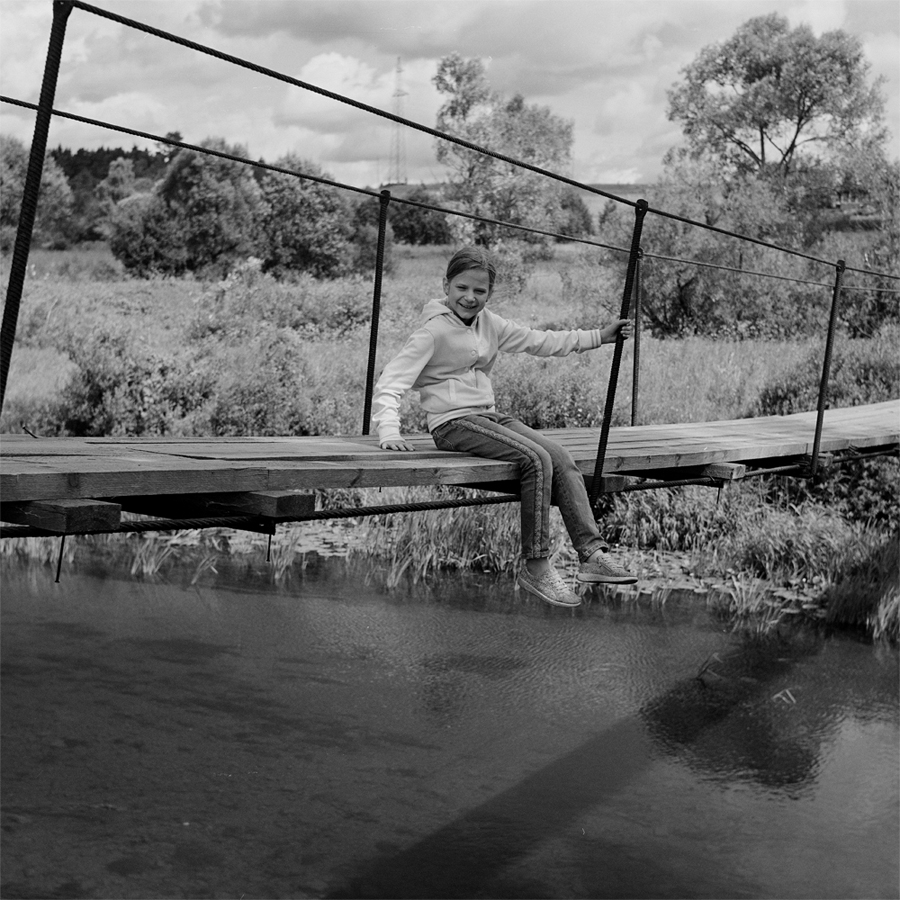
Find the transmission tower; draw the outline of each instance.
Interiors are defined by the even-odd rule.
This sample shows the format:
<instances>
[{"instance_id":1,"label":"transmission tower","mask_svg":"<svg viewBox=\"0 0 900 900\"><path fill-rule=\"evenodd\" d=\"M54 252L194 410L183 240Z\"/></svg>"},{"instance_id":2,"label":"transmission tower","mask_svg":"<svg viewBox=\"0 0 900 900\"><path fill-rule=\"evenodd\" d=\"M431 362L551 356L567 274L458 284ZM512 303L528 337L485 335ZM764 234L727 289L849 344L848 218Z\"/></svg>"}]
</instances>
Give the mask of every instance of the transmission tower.
<instances>
[{"instance_id":1,"label":"transmission tower","mask_svg":"<svg viewBox=\"0 0 900 900\"><path fill-rule=\"evenodd\" d=\"M393 127L391 145L391 158L389 176L389 184L407 184L405 141L405 133L402 125L398 122L394 122ZM395 89L393 95L393 113L399 117L403 116L403 98L407 94L402 88L401 78L402 72L401 58L398 56L395 77Z\"/></svg>"}]
</instances>

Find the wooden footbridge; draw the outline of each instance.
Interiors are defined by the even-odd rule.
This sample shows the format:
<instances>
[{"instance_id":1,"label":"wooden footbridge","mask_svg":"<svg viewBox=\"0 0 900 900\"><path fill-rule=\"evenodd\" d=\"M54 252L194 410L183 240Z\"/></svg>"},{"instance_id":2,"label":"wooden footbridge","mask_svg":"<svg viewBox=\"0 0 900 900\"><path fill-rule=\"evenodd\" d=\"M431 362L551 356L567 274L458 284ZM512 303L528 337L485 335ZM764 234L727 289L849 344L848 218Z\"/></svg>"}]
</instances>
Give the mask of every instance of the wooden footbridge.
<instances>
[{"instance_id":1,"label":"wooden footbridge","mask_svg":"<svg viewBox=\"0 0 900 900\"><path fill-rule=\"evenodd\" d=\"M315 489L429 485L448 485L499 492L487 502L513 502L517 472L513 464L436 450L428 434L410 438L417 451L405 454L381 450L371 436L172 438L35 438L25 435L5 435L0 438L0 519L10 525L0 528L0 536L54 535L224 526L272 533L279 522L364 515L372 511L413 511L430 505L315 510ZM611 428L599 489L606 492L691 483L718 485L763 473L808 474L816 429L816 413L698 423ZM820 466L862 456L897 453L900 442L900 399L825 412L818 452ZM572 452L591 486L598 432L579 428L546 431ZM122 511L142 514L141 520L121 521ZM471 502L486 502L483 493Z\"/></svg>"},{"instance_id":2,"label":"wooden footbridge","mask_svg":"<svg viewBox=\"0 0 900 900\"><path fill-rule=\"evenodd\" d=\"M60 0L53 4L53 22L38 105L3 96L0 100L37 111L0 333L0 408L4 399L31 243L50 124L57 115L193 153L213 156L291 178L305 179L379 200L379 217L363 432L369 425L389 203L398 203L481 222L493 228L583 244L628 255L620 318L629 318L635 294L634 412L637 398L642 257L728 271L743 277L772 277L818 287L829 287L803 278L734 268L712 260L685 260L645 252L641 244L644 216L671 219L734 240L780 252L834 270L831 310L827 329L817 411L789 416L657 426L610 427L623 342L616 342L601 434L588 429L564 429L549 433L570 449L583 471L593 501L604 492L693 483L717 485L770 471L809 477L831 462L897 452L900 427L900 400L826 412L828 378L845 270L870 280L851 289L893 296L898 275L853 267L737 233L630 200L332 92L78 0ZM630 249L611 247L585 235L567 235L405 199L231 154L55 109L53 104L69 13L76 9L308 91L520 169L633 208L635 214ZM244 528L272 533L277 523L489 502L515 502L516 471L513 465L436 450L427 434L413 439L415 453L382 452L369 436L201 438L36 438L7 434L0 437L0 521L0 537L215 527ZM316 489L451 484L483 490L476 497L360 509L314 509ZM139 520L123 521L122 511L141 515Z\"/></svg>"}]
</instances>

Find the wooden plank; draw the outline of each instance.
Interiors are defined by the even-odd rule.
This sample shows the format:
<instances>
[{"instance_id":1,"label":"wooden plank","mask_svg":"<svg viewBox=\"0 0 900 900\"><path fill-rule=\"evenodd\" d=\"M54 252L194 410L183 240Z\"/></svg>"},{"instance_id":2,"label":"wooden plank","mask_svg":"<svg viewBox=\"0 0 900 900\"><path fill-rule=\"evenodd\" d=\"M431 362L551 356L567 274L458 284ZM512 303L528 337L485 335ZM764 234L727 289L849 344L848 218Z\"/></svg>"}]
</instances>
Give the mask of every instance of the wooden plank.
<instances>
[{"instance_id":1,"label":"wooden plank","mask_svg":"<svg viewBox=\"0 0 900 900\"><path fill-rule=\"evenodd\" d=\"M410 458L412 453L393 454L374 467L369 461L349 461L345 462L323 461L301 468L279 461L272 461L268 471L270 489L320 489L434 485L463 485L487 481L504 481L517 479L517 468L514 464L449 453L445 454L449 459L430 461L416 466Z\"/></svg>"},{"instance_id":2,"label":"wooden plank","mask_svg":"<svg viewBox=\"0 0 900 900\"><path fill-rule=\"evenodd\" d=\"M277 490L310 490L315 488L445 484L474 485L515 481L518 469L512 464L439 451L428 434L410 436L416 452L400 454L379 450L375 436L208 438L33 438L22 435L0 435L0 490L4 501L162 495L175 499L183 495L243 494ZM736 477L739 466L753 466L779 459L789 462L810 456L815 434L815 411L789 416L611 429L603 477L665 472L667 477L706 470L718 478ZM896 447L900 441L900 400L826 412L820 454ZM570 449L586 478L594 475L599 429L555 429L544 432Z\"/></svg>"},{"instance_id":3,"label":"wooden plank","mask_svg":"<svg viewBox=\"0 0 900 900\"><path fill-rule=\"evenodd\" d=\"M40 499L113 497L152 494L206 493L248 490L264 490L268 488L266 468L210 461L160 458L151 463L130 461L81 458L69 468L63 459L30 460L27 464L17 463L14 468L7 459L0 475L0 497L9 502Z\"/></svg>"},{"instance_id":4,"label":"wooden plank","mask_svg":"<svg viewBox=\"0 0 900 900\"><path fill-rule=\"evenodd\" d=\"M100 531L117 527L120 522L122 508L119 504L95 500L77 499L62 499L58 500L40 500L21 503L13 503L3 502L0 506L0 520L16 524L27 525L58 534L73 534Z\"/></svg>"}]
</instances>

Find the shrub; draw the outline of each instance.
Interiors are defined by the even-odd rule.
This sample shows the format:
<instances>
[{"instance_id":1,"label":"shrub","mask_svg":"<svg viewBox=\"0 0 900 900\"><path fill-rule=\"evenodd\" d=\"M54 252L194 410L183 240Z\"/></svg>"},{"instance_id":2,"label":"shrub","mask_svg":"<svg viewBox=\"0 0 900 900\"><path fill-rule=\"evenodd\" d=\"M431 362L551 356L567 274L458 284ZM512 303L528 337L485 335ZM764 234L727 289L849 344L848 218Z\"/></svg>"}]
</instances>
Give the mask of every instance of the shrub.
<instances>
[{"instance_id":1,"label":"shrub","mask_svg":"<svg viewBox=\"0 0 900 900\"><path fill-rule=\"evenodd\" d=\"M519 356L503 358L493 379L497 408L514 415L533 428L595 427L602 421L605 402L606 383L597 380L597 373L588 355L576 357L566 364L561 360ZM627 398L620 398L619 406L614 413L613 425L621 425L627 422L624 406L627 402Z\"/></svg>"},{"instance_id":2,"label":"shrub","mask_svg":"<svg viewBox=\"0 0 900 900\"><path fill-rule=\"evenodd\" d=\"M351 333L371 319L371 284L358 275L334 280L320 280L309 274L301 274L289 281L280 282L270 275L262 274L259 263L251 260L204 294L188 332L190 340L200 340L212 336L228 343L235 344L256 333L261 324L297 330L308 336L341 335Z\"/></svg>"},{"instance_id":3,"label":"shrub","mask_svg":"<svg viewBox=\"0 0 900 900\"><path fill-rule=\"evenodd\" d=\"M876 460L852 463L824 472L816 483L799 482L796 489L797 500L814 499L830 507L838 509L851 521L866 522L900 533L900 516L896 501L899 484L897 459L882 458ZM883 401L900 395L900 363L896 351L900 330L895 324L883 327L877 338L870 340L837 340L833 356L828 389L829 406L843 407ZM756 416L788 414L816 408L822 367L821 349L813 348L799 364L765 386L749 414ZM786 489L780 480L772 480L768 484L773 497L782 496Z\"/></svg>"},{"instance_id":4,"label":"shrub","mask_svg":"<svg viewBox=\"0 0 900 900\"><path fill-rule=\"evenodd\" d=\"M900 327L893 325L884 327L874 340L849 340L839 334L836 339L830 369L827 397L828 405L836 407L844 407L883 401L900 395L900 362L896 350L900 336ZM748 414L755 416L783 415L816 409L822 370L822 347L813 347L799 364L765 386Z\"/></svg>"},{"instance_id":5,"label":"shrub","mask_svg":"<svg viewBox=\"0 0 900 900\"><path fill-rule=\"evenodd\" d=\"M185 431L183 420L202 406L211 388L187 357L166 356L144 350L136 339L122 331L112 328L95 332L87 341L76 341L67 350L77 368L61 393L59 425L61 433L78 436L128 435L133 436L181 433Z\"/></svg>"}]
</instances>

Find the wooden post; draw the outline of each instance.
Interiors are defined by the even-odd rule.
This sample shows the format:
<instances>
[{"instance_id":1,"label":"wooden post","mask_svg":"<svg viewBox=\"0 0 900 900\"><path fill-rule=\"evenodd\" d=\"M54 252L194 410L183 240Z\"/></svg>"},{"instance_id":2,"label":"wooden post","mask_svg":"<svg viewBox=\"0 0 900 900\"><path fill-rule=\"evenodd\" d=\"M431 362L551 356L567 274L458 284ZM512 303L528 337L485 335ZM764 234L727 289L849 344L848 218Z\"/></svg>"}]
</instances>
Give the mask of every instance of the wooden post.
<instances>
[{"instance_id":1,"label":"wooden post","mask_svg":"<svg viewBox=\"0 0 900 900\"><path fill-rule=\"evenodd\" d=\"M9 277L0 336L0 410L4 401L21 300L40 189L44 160L67 21L72 5L64 0L54 0L52 25L28 166Z\"/></svg>"},{"instance_id":2,"label":"wooden post","mask_svg":"<svg viewBox=\"0 0 900 900\"><path fill-rule=\"evenodd\" d=\"M809 477L814 478L818 469L820 444L823 427L829 377L843 277L846 265L844 260L840 259L836 261L836 269L830 317L826 340L826 345L819 391L815 432Z\"/></svg>"},{"instance_id":3,"label":"wooden post","mask_svg":"<svg viewBox=\"0 0 900 900\"><path fill-rule=\"evenodd\" d=\"M370 327L370 342L362 426L362 434L366 435L370 434L370 422L375 363L377 348L378 329L384 257L385 240L388 208L391 196L390 191L384 189L380 194L380 203L379 226L377 244L372 316Z\"/></svg>"}]
</instances>

